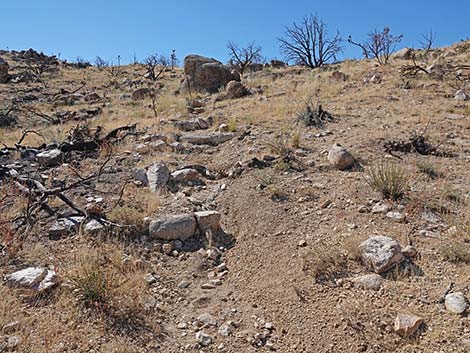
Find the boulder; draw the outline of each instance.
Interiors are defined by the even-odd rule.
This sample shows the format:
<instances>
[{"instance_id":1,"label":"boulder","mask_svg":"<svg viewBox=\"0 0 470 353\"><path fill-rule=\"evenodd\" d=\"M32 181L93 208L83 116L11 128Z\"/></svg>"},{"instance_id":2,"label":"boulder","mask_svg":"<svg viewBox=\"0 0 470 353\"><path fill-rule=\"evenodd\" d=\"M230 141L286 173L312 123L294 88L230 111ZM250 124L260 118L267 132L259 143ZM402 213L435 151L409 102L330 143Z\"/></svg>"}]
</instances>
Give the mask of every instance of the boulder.
<instances>
[{"instance_id":1,"label":"boulder","mask_svg":"<svg viewBox=\"0 0 470 353\"><path fill-rule=\"evenodd\" d=\"M153 90L145 87L137 89L131 93L131 99L135 101L142 100L152 95L153 91Z\"/></svg>"},{"instance_id":2,"label":"boulder","mask_svg":"<svg viewBox=\"0 0 470 353\"><path fill-rule=\"evenodd\" d=\"M37 267L29 267L22 270L6 275L6 279L8 283L12 286L17 287L21 287L31 289L37 292L42 292L51 288L58 284L59 280L57 274L53 271L45 268Z\"/></svg>"},{"instance_id":3,"label":"boulder","mask_svg":"<svg viewBox=\"0 0 470 353\"><path fill-rule=\"evenodd\" d=\"M45 166L53 166L62 163L63 157L63 152L58 149L52 149L54 150L45 151L38 153L36 156L37 161L41 164Z\"/></svg>"},{"instance_id":4,"label":"boulder","mask_svg":"<svg viewBox=\"0 0 470 353\"><path fill-rule=\"evenodd\" d=\"M216 231L220 229L221 214L219 212L215 211L198 211L200 212L195 212L195 216L197 221L197 225L200 230L204 233L209 230Z\"/></svg>"},{"instance_id":5,"label":"boulder","mask_svg":"<svg viewBox=\"0 0 470 353\"><path fill-rule=\"evenodd\" d=\"M212 119L210 118L206 119L200 118L194 118L189 120L177 121L175 122L175 126L179 128L180 130L185 131L205 130L209 128L212 124Z\"/></svg>"},{"instance_id":6,"label":"boulder","mask_svg":"<svg viewBox=\"0 0 470 353\"><path fill-rule=\"evenodd\" d=\"M192 215L178 215L162 219L154 220L151 221L149 227L149 235L155 238L167 240L185 240L195 235L196 227L196 218Z\"/></svg>"},{"instance_id":7,"label":"boulder","mask_svg":"<svg viewBox=\"0 0 470 353\"><path fill-rule=\"evenodd\" d=\"M368 239L360 244L361 258L365 266L366 266L371 270L377 273L381 273L385 272L403 261L405 258L402 253L400 244L395 240L386 236L375 236Z\"/></svg>"},{"instance_id":8,"label":"boulder","mask_svg":"<svg viewBox=\"0 0 470 353\"><path fill-rule=\"evenodd\" d=\"M399 313L396 318L394 325L394 331L405 339L415 333L424 322L423 318L413 314L405 313Z\"/></svg>"},{"instance_id":9,"label":"boulder","mask_svg":"<svg viewBox=\"0 0 470 353\"><path fill-rule=\"evenodd\" d=\"M232 80L226 85L225 89L226 93L226 97L230 99L234 99L243 97L249 94L249 91L241 82Z\"/></svg>"},{"instance_id":10,"label":"boulder","mask_svg":"<svg viewBox=\"0 0 470 353\"><path fill-rule=\"evenodd\" d=\"M456 293L451 293L446 295L445 300L445 306L448 311L455 314L463 314L468 307L468 303L466 298L465 297L462 292L454 292Z\"/></svg>"},{"instance_id":11,"label":"boulder","mask_svg":"<svg viewBox=\"0 0 470 353\"><path fill-rule=\"evenodd\" d=\"M200 176L199 172L197 170L190 168L186 168L181 170L176 171L171 174L172 177L176 183L186 183L188 182L197 180Z\"/></svg>"},{"instance_id":12,"label":"boulder","mask_svg":"<svg viewBox=\"0 0 470 353\"><path fill-rule=\"evenodd\" d=\"M230 69L217 60L197 55L188 55L184 60L184 73L186 78L182 87L191 90L202 91L206 91L209 93L216 93L220 88L225 87L228 82L239 79L239 77L237 77L230 72Z\"/></svg>"},{"instance_id":13,"label":"boulder","mask_svg":"<svg viewBox=\"0 0 470 353\"><path fill-rule=\"evenodd\" d=\"M9 72L8 74L9 67L8 63L3 59L0 56L0 83L7 83L9 78Z\"/></svg>"},{"instance_id":14,"label":"boulder","mask_svg":"<svg viewBox=\"0 0 470 353\"><path fill-rule=\"evenodd\" d=\"M338 143L333 145L328 154L328 159L330 162L336 169L343 170L351 169L355 163L354 157L343 147Z\"/></svg>"},{"instance_id":15,"label":"boulder","mask_svg":"<svg viewBox=\"0 0 470 353\"><path fill-rule=\"evenodd\" d=\"M163 163L156 163L149 167L147 171L147 178L149 187L152 192L155 192L165 187L169 179L170 174L167 166Z\"/></svg>"},{"instance_id":16,"label":"boulder","mask_svg":"<svg viewBox=\"0 0 470 353\"><path fill-rule=\"evenodd\" d=\"M225 142L231 139L235 136L233 133L229 133L213 132L215 133L201 134L189 134L181 136L180 142L184 142L197 145L210 145L215 146Z\"/></svg>"}]
</instances>

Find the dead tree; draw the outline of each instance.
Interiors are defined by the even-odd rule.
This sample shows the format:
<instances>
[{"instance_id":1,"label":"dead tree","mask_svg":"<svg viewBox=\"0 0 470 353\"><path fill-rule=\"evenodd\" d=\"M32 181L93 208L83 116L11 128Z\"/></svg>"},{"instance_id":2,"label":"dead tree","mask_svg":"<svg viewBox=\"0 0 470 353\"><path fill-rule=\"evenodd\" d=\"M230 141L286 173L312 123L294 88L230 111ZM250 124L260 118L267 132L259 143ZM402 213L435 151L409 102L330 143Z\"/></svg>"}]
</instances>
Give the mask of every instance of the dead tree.
<instances>
[{"instance_id":1,"label":"dead tree","mask_svg":"<svg viewBox=\"0 0 470 353\"><path fill-rule=\"evenodd\" d=\"M363 43L354 42L351 36L348 37L348 42L361 48L363 52L364 58L373 58L381 65L387 64L392 54L395 50L396 46L402 39L403 35L394 36L390 31L390 27L386 27L381 31L375 30L368 34L367 40Z\"/></svg>"},{"instance_id":2,"label":"dead tree","mask_svg":"<svg viewBox=\"0 0 470 353\"><path fill-rule=\"evenodd\" d=\"M162 55L154 54L147 57L144 61L145 67L147 72L146 77L154 81L158 79L162 74L166 68L169 64L169 62L168 58Z\"/></svg>"},{"instance_id":3,"label":"dead tree","mask_svg":"<svg viewBox=\"0 0 470 353\"><path fill-rule=\"evenodd\" d=\"M261 52L261 47L256 45L255 42L250 43L247 47L243 48L239 48L237 44L230 40L227 45L231 62L238 68L241 74L242 74L248 66L255 63L259 63L262 59Z\"/></svg>"},{"instance_id":4,"label":"dead tree","mask_svg":"<svg viewBox=\"0 0 470 353\"><path fill-rule=\"evenodd\" d=\"M293 61L298 64L312 68L320 67L329 62L336 60L336 55L342 50L341 43L341 38L338 30L332 38L329 38L326 24L316 16L310 15L303 18L302 22L298 24L294 22L292 26L285 28L285 37L279 39L281 49L287 61Z\"/></svg>"},{"instance_id":5,"label":"dead tree","mask_svg":"<svg viewBox=\"0 0 470 353\"><path fill-rule=\"evenodd\" d=\"M432 48L434 44L436 38L436 34L431 29L430 31L422 34L421 36L421 40L419 40L421 47L424 51L423 56L426 56Z\"/></svg>"}]
</instances>

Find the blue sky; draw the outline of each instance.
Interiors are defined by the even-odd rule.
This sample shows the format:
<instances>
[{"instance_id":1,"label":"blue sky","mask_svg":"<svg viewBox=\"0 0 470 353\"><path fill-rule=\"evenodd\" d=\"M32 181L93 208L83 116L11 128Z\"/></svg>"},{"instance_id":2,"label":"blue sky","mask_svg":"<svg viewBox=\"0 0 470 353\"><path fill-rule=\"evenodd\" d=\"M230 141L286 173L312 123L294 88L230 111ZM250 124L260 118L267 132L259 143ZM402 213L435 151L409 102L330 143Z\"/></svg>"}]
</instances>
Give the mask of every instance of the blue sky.
<instances>
[{"instance_id":1,"label":"blue sky","mask_svg":"<svg viewBox=\"0 0 470 353\"><path fill-rule=\"evenodd\" d=\"M287 0L283 1L251 0L224 1L206 0L132 0L74 0L3 0L0 6L0 48L19 49L31 48L50 54L61 54L61 58L72 60L79 56L92 61L98 55L108 60L114 60L120 54L123 62L130 61L134 53L141 59L155 52L169 54L174 48L179 58L183 58L186 54L193 53L214 57L223 61L227 60L226 42L231 39L243 46L252 41L260 45L266 58L281 58L277 38L283 34L284 27L310 13L316 14L326 22L331 33L338 29L344 37L351 35L357 40L363 39L370 30L390 26L394 34L403 34L404 38L400 46L417 46L420 34L432 28L437 34L436 46L442 46L470 37L470 0L449 0L444 2L435 0L369 0L347 1ZM342 57L356 57L361 54L359 50L346 44Z\"/></svg>"}]
</instances>

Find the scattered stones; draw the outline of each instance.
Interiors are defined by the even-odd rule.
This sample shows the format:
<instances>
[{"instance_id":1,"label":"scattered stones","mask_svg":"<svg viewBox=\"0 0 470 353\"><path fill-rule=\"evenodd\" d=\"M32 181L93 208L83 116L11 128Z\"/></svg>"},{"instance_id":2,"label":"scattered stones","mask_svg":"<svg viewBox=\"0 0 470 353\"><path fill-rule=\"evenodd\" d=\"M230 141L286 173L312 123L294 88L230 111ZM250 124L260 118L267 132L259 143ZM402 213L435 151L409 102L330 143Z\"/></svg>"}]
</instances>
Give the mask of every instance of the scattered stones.
<instances>
[{"instance_id":1,"label":"scattered stones","mask_svg":"<svg viewBox=\"0 0 470 353\"><path fill-rule=\"evenodd\" d=\"M156 192L160 190L165 187L169 179L170 174L168 169L166 165L162 163L157 163L149 167L146 175L147 177L149 187L152 192Z\"/></svg>"},{"instance_id":2,"label":"scattered stones","mask_svg":"<svg viewBox=\"0 0 470 353\"><path fill-rule=\"evenodd\" d=\"M181 136L180 142L184 142L196 145L209 145L216 146L230 140L236 136L232 133L228 133L214 132L207 134L189 134Z\"/></svg>"},{"instance_id":3,"label":"scattered stones","mask_svg":"<svg viewBox=\"0 0 470 353\"><path fill-rule=\"evenodd\" d=\"M405 313L399 313L395 319L394 330L395 332L404 338L406 338L410 336L416 332L424 322L423 318L413 314Z\"/></svg>"},{"instance_id":4,"label":"scattered stones","mask_svg":"<svg viewBox=\"0 0 470 353\"><path fill-rule=\"evenodd\" d=\"M383 279L379 274L366 274L368 275L364 275L354 278L352 281L354 287L362 289L373 290L379 290L384 280Z\"/></svg>"},{"instance_id":5,"label":"scattered stones","mask_svg":"<svg viewBox=\"0 0 470 353\"><path fill-rule=\"evenodd\" d=\"M51 270L45 268L37 267L29 267L22 270L6 275L6 279L9 284L15 287L21 287L31 289L37 292L42 292L52 288L59 283L59 279L55 272Z\"/></svg>"},{"instance_id":6,"label":"scattered stones","mask_svg":"<svg viewBox=\"0 0 470 353\"><path fill-rule=\"evenodd\" d=\"M37 161L41 164L45 166L53 166L61 164L63 159L63 153L58 149L52 149L54 150L45 151L38 153L36 156Z\"/></svg>"},{"instance_id":7,"label":"scattered stones","mask_svg":"<svg viewBox=\"0 0 470 353\"><path fill-rule=\"evenodd\" d=\"M456 293L451 293L446 295L445 300L445 306L448 311L455 314L463 314L468 307L468 302L462 292L454 292Z\"/></svg>"},{"instance_id":8,"label":"scattered stones","mask_svg":"<svg viewBox=\"0 0 470 353\"><path fill-rule=\"evenodd\" d=\"M212 342L212 337L206 333L202 332L204 331L200 331L196 333L196 339L198 343L202 346L209 346Z\"/></svg>"},{"instance_id":9,"label":"scattered stones","mask_svg":"<svg viewBox=\"0 0 470 353\"><path fill-rule=\"evenodd\" d=\"M192 215L179 215L157 220L151 220L149 227L149 235L152 237L167 240L177 240L175 239L185 240L191 237L195 234L196 228L196 218Z\"/></svg>"},{"instance_id":10,"label":"scattered stones","mask_svg":"<svg viewBox=\"0 0 470 353\"><path fill-rule=\"evenodd\" d=\"M334 144L330 150L328 154L328 159L330 162L336 169L343 170L351 169L354 165L355 161L352 155L343 147L339 144Z\"/></svg>"},{"instance_id":11,"label":"scattered stones","mask_svg":"<svg viewBox=\"0 0 470 353\"><path fill-rule=\"evenodd\" d=\"M49 236L54 239L58 239L73 232L77 231L80 224L84 219L83 217L69 217L67 218L61 218L55 221L52 225L49 230Z\"/></svg>"},{"instance_id":12,"label":"scattered stones","mask_svg":"<svg viewBox=\"0 0 470 353\"><path fill-rule=\"evenodd\" d=\"M360 244L361 258L365 266L366 266L371 270L377 273L381 273L385 272L396 265L400 263L404 260L404 256L402 253L400 244L395 240L386 236L375 236L368 239Z\"/></svg>"}]
</instances>

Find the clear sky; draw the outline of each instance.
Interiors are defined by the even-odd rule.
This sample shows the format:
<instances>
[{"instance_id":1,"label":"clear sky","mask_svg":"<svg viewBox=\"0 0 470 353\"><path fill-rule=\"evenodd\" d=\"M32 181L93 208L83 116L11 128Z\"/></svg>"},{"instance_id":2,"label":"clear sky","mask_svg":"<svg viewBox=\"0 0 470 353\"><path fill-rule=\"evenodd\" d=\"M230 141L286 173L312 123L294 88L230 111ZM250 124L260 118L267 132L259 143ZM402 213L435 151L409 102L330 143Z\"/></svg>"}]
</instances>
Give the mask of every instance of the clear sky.
<instances>
[{"instance_id":1,"label":"clear sky","mask_svg":"<svg viewBox=\"0 0 470 353\"><path fill-rule=\"evenodd\" d=\"M214 57L225 62L227 58L226 42L231 39L242 46L254 41L262 47L264 56L269 59L276 58L282 59L277 40L283 33L284 27L310 13L316 14L327 23L331 32L338 29L344 37L352 35L355 40L360 40L371 30L390 26L393 34L403 34L404 38L400 46L417 46L420 34L432 28L437 34L436 45L442 46L470 37L470 0L352 0L348 1L330 0L231 0L164 0L2 0L0 6L0 48L18 50L32 48L50 54L61 54L61 58L72 60L79 56L92 61L98 55L108 60L116 60L116 55L121 55L123 62L130 61L134 53L140 59L156 52L168 55L174 48L179 58L183 58L186 54L193 53ZM360 56L360 51L346 43L342 57Z\"/></svg>"}]
</instances>

